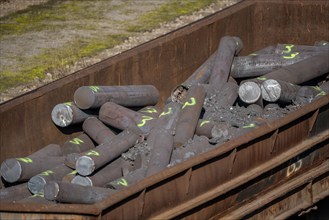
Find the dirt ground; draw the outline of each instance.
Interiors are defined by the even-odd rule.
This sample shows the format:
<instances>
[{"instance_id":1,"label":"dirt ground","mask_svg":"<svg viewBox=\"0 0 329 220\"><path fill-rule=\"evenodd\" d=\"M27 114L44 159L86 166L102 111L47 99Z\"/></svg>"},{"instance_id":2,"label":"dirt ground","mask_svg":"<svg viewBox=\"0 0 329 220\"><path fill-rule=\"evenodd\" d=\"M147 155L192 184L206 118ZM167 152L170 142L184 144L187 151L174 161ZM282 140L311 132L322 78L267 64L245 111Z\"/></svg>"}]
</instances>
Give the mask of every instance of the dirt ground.
<instances>
[{"instance_id":1,"label":"dirt ground","mask_svg":"<svg viewBox=\"0 0 329 220\"><path fill-rule=\"evenodd\" d=\"M80 27L76 29L73 28L60 30L53 30L29 32L19 35L6 36L0 40L0 65L1 69L12 69L19 68L21 64L20 61L30 57L36 56L46 49L52 48L56 49L78 36L121 34L127 34L123 26L126 20L132 21L140 14L153 10L171 0L133 0L129 1L119 0L112 0L106 7L103 5L98 6L103 10L107 10L103 19L97 21L97 28L92 29L81 29L81 26L96 25L94 24L84 24L83 21L76 21L75 25ZM139 33L135 33L122 43L111 48L103 50L94 56L90 57L82 57L78 61L60 68L51 70L45 73L45 78L36 77L32 82L10 88L0 94L0 103L7 101L15 97L35 89L52 81L91 65L148 41L158 37L167 33L225 8L240 1L241 0L217 0L216 2L203 9L194 12L190 15L181 16L170 22L160 24L160 27L147 32ZM0 17L9 15L20 10L28 10L29 5L39 4L47 2L46 0L0 0Z\"/></svg>"}]
</instances>

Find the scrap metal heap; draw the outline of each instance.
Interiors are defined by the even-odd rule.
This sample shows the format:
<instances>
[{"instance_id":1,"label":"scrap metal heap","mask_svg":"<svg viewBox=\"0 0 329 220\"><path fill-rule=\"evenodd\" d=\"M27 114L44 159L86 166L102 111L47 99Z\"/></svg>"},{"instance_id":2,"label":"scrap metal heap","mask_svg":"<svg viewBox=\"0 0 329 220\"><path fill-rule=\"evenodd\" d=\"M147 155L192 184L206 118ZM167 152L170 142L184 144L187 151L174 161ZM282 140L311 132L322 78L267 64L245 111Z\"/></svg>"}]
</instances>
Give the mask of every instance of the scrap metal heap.
<instances>
[{"instance_id":1,"label":"scrap metal heap","mask_svg":"<svg viewBox=\"0 0 329 220\"><path fill-rule=\"evenodd\" d=\"M272 45L246 56L238 56L243 46L239 37L227 36L220 39L218 48L188 79L174 89L163 108L158 107L159 91L151 85L105 86L82 86L74 92L74 101L59 104L54 107L50 117L59 129L80 123L83 133L61 145L51 144L34 153L23 158L8 158L1 165L1 176L0 200L9 202L72 203L95 203L123 188L128 187L142 179L153 175L167 168L211 149L219 147L223 143L245 134L302 106L328 93L329 89L328 75L329 69L329 43L324 41L315 42L314 46L285 44Z\"/></svg>"}]
</instances>

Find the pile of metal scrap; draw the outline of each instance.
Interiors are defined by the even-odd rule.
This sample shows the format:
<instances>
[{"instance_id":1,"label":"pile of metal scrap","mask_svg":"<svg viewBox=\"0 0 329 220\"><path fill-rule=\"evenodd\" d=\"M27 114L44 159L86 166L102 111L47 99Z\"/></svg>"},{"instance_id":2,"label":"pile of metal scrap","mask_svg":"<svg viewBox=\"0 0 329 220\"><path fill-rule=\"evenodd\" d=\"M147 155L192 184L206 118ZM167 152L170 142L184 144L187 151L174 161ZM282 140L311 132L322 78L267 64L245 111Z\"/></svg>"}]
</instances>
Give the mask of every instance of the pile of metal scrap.
<instances>
[{"instance_id":1,"label":"pile of metal scrap","mask_svg":"<svg viewBox=\"0 0 329 220\"><path fill-rule=\"evenodd\" d=\"M84 86L77 89L74 95L74 101L56 105L51 113L52 120L60 128L77 124L81 125L82 134L60 145L52 144L24 158L10 158L1 163L1 174L4 185L0 191L0 199L4 201L21 202L31 201L45 203L95 203L110 195L143 179L210 149L217 147L222 143L255 129L270 119L266 114L271 114L271 109L277 112L278 108L285 107L293 104L298 107L315 99L329 92L328 74L329 70L329 44L323 41L317 42L313 46L282 44L267 47L248 56L237 56L244 46L238 37L225 36L220 41L217 51L213 54L184 82L175 88L163 108L158 107L159 92L153 85L109 86Z\"/></svg>"}]
</instances>

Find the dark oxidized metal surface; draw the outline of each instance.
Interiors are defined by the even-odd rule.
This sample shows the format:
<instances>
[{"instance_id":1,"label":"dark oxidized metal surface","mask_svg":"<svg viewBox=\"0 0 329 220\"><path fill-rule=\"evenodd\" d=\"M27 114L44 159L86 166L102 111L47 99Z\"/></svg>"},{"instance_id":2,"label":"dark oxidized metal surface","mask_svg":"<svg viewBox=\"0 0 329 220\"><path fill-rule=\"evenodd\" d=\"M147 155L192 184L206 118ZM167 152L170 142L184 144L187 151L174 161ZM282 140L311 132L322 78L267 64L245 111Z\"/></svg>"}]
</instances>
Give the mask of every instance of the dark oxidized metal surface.
<instances>
[{"instance_id":1,"label":"dark oxidized metal surface","mask_svg":"<svg viewBox=\"0 0 329 220\"><path fill-rule=\"evenodd\" d=\"M321 168L328 156L328 147L325 143L328 139L328 110L329 96L327 95L270 124L266 124L234 140L228 142L215 149L200 155L129 186L93 205L59 204L8 203L0 201L0 218L85 219L143 219L153 217L166 218L183 217L200 219L207 218L222 214L235 204L244 204L261 194L273 193L279 187L294 181L298 185L298 177L317 167ZM247 0L179 30L85 69L4 104L0 105L0 131L1 161L10 157L24 157L50 143L61 144L78 134L69 132L63 133L52 123L49 115L54 105L71 99L70 95L80 86L106 83L110 85L143 84L153 84L160 92L161 105L165 102L173 88L182 82L216 50L220 38L226 35L239 36L245 45L241 55L245 55L269 45L285 42L310 45L319 40L328 40L329 3L325 1L252 1ZM315 200L321 199L326 191L318 183L324 186L325 178L319 173L308 179L313 183L312 190ZM299 160L304 159L305 167L301 166ZM242 192L246 185L249 192ZM251 185L259 183L258 188Z\"/></svg>"}]
</instances>

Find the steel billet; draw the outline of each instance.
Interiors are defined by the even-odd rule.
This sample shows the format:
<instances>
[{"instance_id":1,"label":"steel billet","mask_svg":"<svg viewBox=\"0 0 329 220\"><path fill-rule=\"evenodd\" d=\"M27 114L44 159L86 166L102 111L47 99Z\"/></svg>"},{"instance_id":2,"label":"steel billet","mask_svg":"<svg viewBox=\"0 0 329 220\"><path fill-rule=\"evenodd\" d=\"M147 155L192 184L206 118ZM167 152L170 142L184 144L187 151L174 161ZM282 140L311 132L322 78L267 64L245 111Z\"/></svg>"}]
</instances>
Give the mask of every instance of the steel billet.
<instances>
[{"instance_id":1,"label":"steel billet","mask_svg":"<svg viewBox=\"0 0 329 220\"><path fill-rule=\"evenodd\" d=\"M212 128L216 125L211 121L206 119L199 119L197 125L195 133L196 134L200 136L204 136L208 138L213 138L211 132Z\"/></svg>"},{"instance_id":2,"label":"steel billet","mask_svg":"<svg viewBox=\"0 0 329 220\"><path fill-rule=\"evenodd\" d=\"M77 171L75 170L72 171L64 176L61 181L64 182L71 183L72 179L77 175Z\"/></svg>"},{"instance_id":3,"label":"steel billet","mask_svg":"<svg viewBox=\"0 0 329 220\"><path fill-rule=\"evenodd\" d=\"M20 184L4 188L0 190L0 201L3 202L11 202L20 200L31 195L27 187L27 183L23 183L21 184Z\"/></svg>"},{"instance_id":4,"label":"steel billet","mask_svg":"<svg viewBox=\"0 0 329 220\"><path fill-rule=\"evenodd\" d=\"M305 45L284 44L277 44L276 46L275 53L278 54L293 54L303 52L328 52L329 48L329 45L327 44L317 44L316 42L315 46Z\"/></svg>"},{"instance_id":5,"label":"steel billet","mask_svg":"<svg viewBox=\"0 0 329 220\"><path fill-rule=\"evenodd\" d=\"M67 141L63 144L61 148L64 156L72 153L79 153L84 152L95 147L95 145L88 135L84 134L82 134L72 139Z\"/></svg>"},{"instance_id":6,"label":"steel billet","mask_svg":"<svg viewBox=\"0 0 329 220\"><path fill-rule=\"evenodd\" d=\"M84 186L63 182L59 182L51 181L45 185L44 192L44 196L47 200L60 202L63 203L67 203L88 204L92 204L102 200L115 192L114 190L98 187Z\"/></svg>"},{"instance_id":7,"label":"steel billet","mask_svg":"<svg viewBox=\"0 0 329 220\"><path fill-rule=\"evenodd\" d=\"M92 173L116 158L133 146L136 144L140 136L128 130L124 130L115 137L114 137L110 143L105 143L97 146L95 149L91 150L77 159L75 167L79 174L85 176L92 174Z\"/></svg>"},{"instance_id":8,"label":"steel billet","mask_svg":"<svg viewBox=\"0 0 329 220\"><path fill-rule=\"evenodd\" d=\"M28 157L34 159L32 158L44 157L61 156L63 155L62 152L61 146L56 144L50 144L36 151L28 156Z\"/></svg>"},{"instance_id":9,"label":"steel billet","mask_svg":"<svg viewBox=\"0 0 329 220\"><path fill-rule=\"evenodd\" d=\"M192 85L200 84L204 84L208 81L211 74L214 61L216 57L216 52L215 52L196 70L192 73L190 77L181 84L175 88L172 92L170 97L173 102L181 101L182 100L186 97L187 91Z\"/></svg>"},{"instance_id":10,"label":"steel billet","mask_svg":"<svg viewBox=\"0 0 329 220\"><path fill-rule=\"evenodd\" d=\"M150 176L161 171L166 168L170 161L171 154L174 147L174 139L173 135L175 134L175 130L178 119L180 116L180 112L182 107L181 103L173 102L168 104L163 112L159 117L156 127L152 129L148 138L147 143L151 147L150 159L147 168L146 176Z\"/></svg>"},{"instance_id":11,"label":"steel billet","mask_svg":"<svg viewBox=\"0 0 329 220\"><path fill-rule=\"evenodd\" d=\"M171 94L171 100L174 101L178 101L183 99L187 96L186 95L188 89L191 85L202 84L206 83L208 81L211 74L214 63L215 57L216 59L216 53L218 52L215 52L185 81L174 89ZM274 52L275 48L274 46L269 46L253 53L253 54L250 55L266 54L270 54ZM239 57L234 57L233 59L233 63L232 65L236 66L240 66L239 62L241 62Z\"/></svg>"},{"instance_id":12,"label":"steel billet","mask_svg":"<svg viewBox=\"0 0 329 220\"><path fill-rule=\"evenodd\" d=\"M177 147L182 146L188 139L193 137L200 115L203 105L206 93L203 87L199 85L192 85L188 91L187 97L185 98L176 128L176 132L174 138L174 146Z\"/></svg>"},{"instance_id":13,"label":"steel billet","mask_svg":"<svg viewBox=\"0 0 329 220\"><path fill-rule=\"evenodd\" d=\"M143 167L142 168L135 170L122 177L110 182L105 185L106 188L114 189L115 190L119 190L128 187L141 180L145 178L146 173L146 169L147 168Z\"/></svg>"},{"instance_id":14,"label":"steel billet","mask_svg":"<svg viewBox=\"0 0 329 220\"><path fill-rule=\"evenodd\" d=\"M63 156L62 151L60 146L56 144L50 144L46 146L33 153L26 157L22 158L11 158L7 159L7 163L6 160L2 162L0 169L0 173L2 174L3 178L6 182L11 182L7 180L10 180L14 182L18 180L19 180L22 170L19 160L24 162L29 162L33 160L33 159L47 157L58 157Z\"/></svg>"},{"instance_id":15,"label":"steel billet","mask_svg":"<svg viewBox=\"0 0 329 220\"><path fill-rule=\"evenodd\" d=\"M209 150L214 147L213 145L209 144L208 140L209 139L203 136L195 136L193 137L193 141L192 143L187 145L183 148L176 148L173 152L170 162L169 166L173 166L184 161L197 155L203 152L205 152Z\"/></svg>"},{"instance_id":16,"label":"steel billet","mask_svg":"<svg viewBox=\"0 0 329 220\"><path fill-rule=\"evenodd\" d=\"M329 42L324 40L320 40L322 41L316 41L314 44L314 46L329 46Z\"/></svg>"},{"instance_id":17,"label":"steel billet","mask_svg":"<svg viewBox=\"0 0 329 220\"><path fill-rule=\"evenodd\" d=\"M200 119L198 122L198 124L196 130L195 129L195 134L200 136L204 136L210 139L217 138L217 139L228 135L228 126L224 123L215 123L212 121L205 119Z\"/></svg>"},{"instance_id":18,"label":"steel billet","mask_svg":"<svg viewBox=\"0 0 329 220\"><path fill-rule=\"evenodd\" d=\"M98 171L89 176L82 176L78 175L73 178L71 182L71 183L86 186L97 186L102 187L107 183L119 178L122 177L122 170L123 160L120 156L119 158L113 161Z\"/></svg>"},{"instance_id":19,"label":"steel billet","mask_svg":"<svg viewBox=\"0 0 329 220\"><path fill-rule=\"evenodd\" d=\"M269 54L263 54L251 56L238 56L234 58L231 69L230 75L235 78L258 77L282 67L287 66L305 59L312 56L316 55L315 51L312 53L297 53L293 55Z\"/></svg>"},{"instance_id":20,"label":"steel billet","mask_svg":"<svg viewBox=\"0 0 329 220\"><path fill-rule=\"evenodd\" d=\"M33 195L32 195L22 199L18 201L15 202L18 203L30 203L47 204L54 204L54 201L50 201L45 199L43 193L38 193Z\"/></svg>"},{"instance_id":21,"label":"steel billet","mask_svg":"<svg viewBox=\"0 0 329 220\"><path fill-rule=\"evenodd\" d=\"M97 108L101 107L105 103L110 101L128 107L144 106L153 105L157 104L159 97L159 92L154 86L150 85L130 85L128 86L83 86L77 89L74 94L74 100L77 106L82 109Z\"/></svg>"},{"instance_id":22,"label":"steel billet","mask_svg":"<svg viewBox=\"0 0 329 220\"><path fill-rule=\"evenodd\" d=\"M107 143L111 141L115 136L115 133L109 128L105 125L100 120L95 117L88 117L83 123L82 127L85 132L98 144Z\"/></svg>"},{"instance_id":23,"label":"steel billet","mask_svg":"<svg viewBox=\"0 0 329 220\"><path fill-rule=\"evenodd\" d=\"M262 98L265 100L269 102L277 102L277 101L289 103L293 101L295 99L297 92L300 88L300 86L294 84L279 80L269 79L270 80L266 80L261 84L261 88Z\"/></svg>"},{"instance_id":24,"label":"steel billet","mask_svg":"<svg viewBox=\"0 0 329 220\"><path fill-rule=\"evenodd\" d=\"M247 133L265 124L267 124L267 122L266 120L262 118L257 117L253 119L252 122L251 122L240 127L239 129L235 130L234 134L232 134L232 138L236 138L240 136L242 136Z\"/></svg>"},{"instance_id":25,"label":"steel billet","mask_svg":"<svg viewBox=\"0 0 329 220\"><path fill-rule=\"evenodd\" d=\"M214 87L220 88L227 82L229 77L230 71L234 56L238 54L242 48L243 46L241 39L237 37L225 36L220 40L213 66L209 81L209 84Z\"/></svg>"},{"instance_id":26,"label":"steel billet","mask_svg":"<svg viewBox=\"0 0 329 220\"><path fill-rule=\"evenodd\" d=\"M317 86L301 86L299 90L297 92L294 101L299 104L306 104L311 102L315 99L320 98L323 96L324 96L329 93L329 82L325 82L321 87Z\"/></svg>"},{"instance_id":27,"label":"steel billet","mask_svg":"<svg viewBox=\"0 0 329 220\"><path fill-rule=\"evenodd\" d=\"M27 186L31 193L35 194L39 193L43 193L44 187L47 182L52 181L58 180L58 181L62 180L63 177L73 171L72 170L72 169L68 167L63 163L51 169L45 170L43 172L36 175L30 178Z\"/></svg>"},{"instance_id":28,"label":"steel billet","mask_svg":"<svg viewBox=\"0 0 329 220\"><path fill-rule=\"evenodd\" d=\"M160 108L156 106L147 106L137 111L139 112L146 116L150 116L151 117L156 118L160 115L161 111L161 108Z\"/></svg>"},{"instance_id":29,"label":"steel billet","mask_svg":"<svg viewBox=\"0 0 329 220\"><path fill-rule=\"evenodd\" d=\"M53 109L51 113L51 117L53 122L58 126L63 127L67 127L67 126L83 122L85 119L91 115L89 112L89 114L85 112L79 108L72 102L67 102L65 103L57 104Z\"/></svg>"},{"instance_id":30,"label":"steel billet","mask_svg":"<svg viewBox=\"0 0 329 220\"><path fill-rule=\"evenodd\" d=\"M2 176L4 180L10 183L26 181L27 180L33 176L45 170L50 169L64 162L65 157L61 156L63 157L43 157L31 159L30 157L18 158L10 158L5 160L1 165L1 170Z\"/></svg>"},{"instance_id":31,"label":"steel billet","mask_svg":"<svg viewBox=\"0 0 329 220\"><path fill-rule=\"evenodd\" d=\"M329 72L329 53L320 53L308 58L301 61L277 70L273 71L258 78L255 79L259 81L269 79L273 79L280 80L295 84L300 84L307 81L315 78L325 74Z\"/></svg>"},{"instance_id":32,"label":"steel billet","mask_svg":"<svg viewBox=\"0 0 329 220\"><path fill-rule=\"evenodd\" d=\"M261 93L260 84L264 81L268 79L272 79L279 80L294 84L300 84L307 81L320 76L329 72L329 53L319 53L315 55L307 58L301 61L279 69L271 72L260 77L253 79L241 82L239 89L239 95L240 99L246 103L254 103L259 100Z\"/></svg>"},{"instance_id":33,"label":"steel billet","mask_svg":"<svg viewBox=\"0 0 329 220\"><path fill-rule=\"evenodd\" d=\"M123 130L129 128L133 128L137 126L143 133L148 133L151 129L153 127L153 123L156 121L154 117L144 115L140 112L137 112L128 108L119 105L113 102L107 102L100 108L99 115L99 119L106 124L110 125L116 128Z\"/></svg>"},{"instance_id":34,"label":"steel billet","mask_svg":"<svg viewBox=\"0 0 329 220\"><path fill-rule=\"evenodd\" d=\"M216 106L221 107L232 106L235 102L238 96L238 91L239 87L236 81L231 77L229 77L229 81L224 84L223 84L221 88L216 88L208 85L208 87L206 90L206 100L211 100L211 102L214 102Z\"/></svg>"},{"instance_id":35,"label":"steel billet","mask_svg":"<svg viewBox=\"0 0 329 220\"><path fill-rule=\"evenodd\" d=\"M253 56L263 54L273 54L275 51L275 46L271 45L256 51L250 54L249 55L249 56Z\"/></svg>"}]
</instances>

